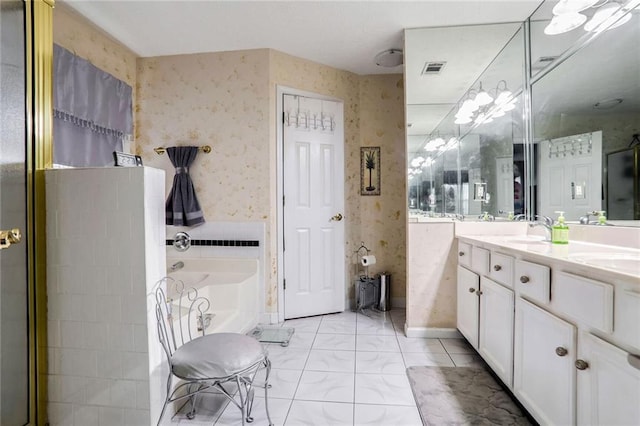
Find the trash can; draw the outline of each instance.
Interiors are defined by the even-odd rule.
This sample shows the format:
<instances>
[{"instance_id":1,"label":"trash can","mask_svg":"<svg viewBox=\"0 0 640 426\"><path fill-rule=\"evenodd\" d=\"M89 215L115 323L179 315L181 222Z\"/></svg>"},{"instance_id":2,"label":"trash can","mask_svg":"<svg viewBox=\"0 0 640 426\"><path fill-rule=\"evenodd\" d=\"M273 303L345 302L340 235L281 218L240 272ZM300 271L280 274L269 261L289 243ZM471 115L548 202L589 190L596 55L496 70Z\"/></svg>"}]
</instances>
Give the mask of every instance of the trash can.
<instances>
[{"instance_id":1,"label":"trash can","mask_svg":"<svg viewBox=\"0 0 640 426\"><path fill-rule=\"evenodd\" d=\"M380 284L379 291L379 299L376 308L381 311L389 311L391 308L391 288L390 290L391 282L391 274L387 274L383 272L379 274L379 280Z\"/></svg>"}]
</instances>

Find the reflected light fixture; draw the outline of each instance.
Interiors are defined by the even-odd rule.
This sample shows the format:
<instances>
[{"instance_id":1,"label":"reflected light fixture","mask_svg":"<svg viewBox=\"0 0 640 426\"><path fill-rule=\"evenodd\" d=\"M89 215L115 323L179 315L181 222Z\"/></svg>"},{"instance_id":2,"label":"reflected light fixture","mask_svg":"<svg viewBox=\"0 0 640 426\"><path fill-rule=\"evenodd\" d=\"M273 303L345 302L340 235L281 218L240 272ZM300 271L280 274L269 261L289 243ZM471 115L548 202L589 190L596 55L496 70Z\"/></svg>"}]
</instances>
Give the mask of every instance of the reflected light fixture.
<instances>
[{"instance_id":1,"label":"reflected light fixture","mask_svg":"<svg viewBox=\"0 0 640 426\"><path fill-rule=\"evenodd\" d=\"M609 30L620 26L627 22L631 19L631 14L628 13L623 16L625 12L621 10L621 5L614 1L605 4L597 9L592 18L584 25L584 30L589 32L596 31L601 31L605 29Z\"/></svg>"},{"instance_id":2,"label":"reflected light fixture","mask_svg":"<svg viewBox=\"0 0 640 426\"><path fill-rule=\"evenodd\" d=\"M474 99L475 104L479 106L483 106L489 104L494 100L482 87L482 82L480 82L480 88L478 93Z\"/></svg>"},{"instance_id":3,"label":"reflected light fixture","mask_svg":"<svg viewBox=\"0 0 640 426\"><path fill-rule=\"evenodd\" d=\"M548 35L555 35L567 32L579 27L587 21L587 16L576 12L571 12L566 14L558 15L554 16L549 24L544 28L544 33Z\"/></svg>"},{"instance_id":4,"label":"reflected light fixture","mask_svg":"<svg viewBox=\"0 0 640 426\"><path fill-rule=\"evenodd\" d=\"M576 13L582 11L591 7L596 4L600 0L561 0L553 7L553 14L557 16L566 14L571 13Z\"/></svg>"}]
</instances>

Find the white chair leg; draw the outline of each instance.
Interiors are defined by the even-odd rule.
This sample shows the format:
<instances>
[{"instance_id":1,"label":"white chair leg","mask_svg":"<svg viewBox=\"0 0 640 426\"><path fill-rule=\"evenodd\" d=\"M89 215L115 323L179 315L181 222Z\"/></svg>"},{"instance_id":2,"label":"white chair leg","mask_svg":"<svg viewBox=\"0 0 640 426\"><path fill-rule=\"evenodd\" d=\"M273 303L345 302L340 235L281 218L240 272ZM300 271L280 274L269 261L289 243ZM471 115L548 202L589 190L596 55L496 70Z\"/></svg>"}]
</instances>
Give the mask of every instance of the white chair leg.
<instances>
[{"instance_id":1,"label":"white chair leg","mask_svg":"<svg viewBox=\"0 0 640 426\"><path fill-rule=\"evenodd\" d=\"M162 419L167 406L171 395L172 379L172 374L170 371L169 374L167 381L166 390L166 396L158 421L157 425L160 426L161 422Z\"/></svg>"}]
</instances>

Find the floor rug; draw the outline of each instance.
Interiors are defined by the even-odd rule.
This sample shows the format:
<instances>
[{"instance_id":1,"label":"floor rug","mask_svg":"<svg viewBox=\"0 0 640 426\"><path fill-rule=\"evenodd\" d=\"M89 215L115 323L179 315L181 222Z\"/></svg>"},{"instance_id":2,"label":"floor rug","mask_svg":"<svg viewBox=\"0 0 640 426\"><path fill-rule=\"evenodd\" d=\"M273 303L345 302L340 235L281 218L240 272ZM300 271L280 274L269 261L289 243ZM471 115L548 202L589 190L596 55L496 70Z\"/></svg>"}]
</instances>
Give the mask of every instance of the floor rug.
<instances>
[{"instance_id":1,"label":"floor rug","mask_svg":"<svg viewBox=\"0 0 640 426\"><path fill-rule=\"evenodd\" d=\"M417 366L407 368L407 375L424 425L527 425L531 424L522 411L489 373L483 367L429 367Z\"/></svg>"}]
</instances>

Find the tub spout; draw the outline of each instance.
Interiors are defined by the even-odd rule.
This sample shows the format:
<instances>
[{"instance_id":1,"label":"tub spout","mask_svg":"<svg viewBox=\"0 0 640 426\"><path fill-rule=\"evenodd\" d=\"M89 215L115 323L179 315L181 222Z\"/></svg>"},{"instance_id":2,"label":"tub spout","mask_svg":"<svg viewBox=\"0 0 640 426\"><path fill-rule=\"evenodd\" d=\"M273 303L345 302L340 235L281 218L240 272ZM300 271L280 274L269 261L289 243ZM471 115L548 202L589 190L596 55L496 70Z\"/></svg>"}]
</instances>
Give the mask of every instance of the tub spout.
<instances>
[{"instance_id":1,"label":"tub spout","mask_svg":"<svg viewBox=\"0 0 640 426\"><path fill-rule=\"evenodd\" d=\"M173 272L183 268L184 266L184 262L180 261L179 261L175 263L170 267L170 271L172 271Z\"/></svg>"}]
</instances>

